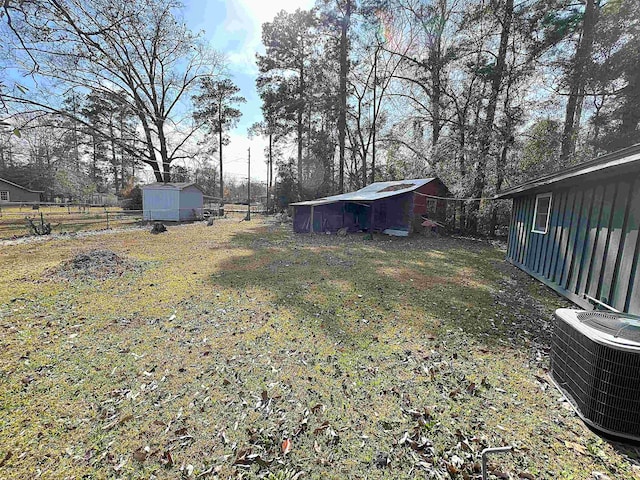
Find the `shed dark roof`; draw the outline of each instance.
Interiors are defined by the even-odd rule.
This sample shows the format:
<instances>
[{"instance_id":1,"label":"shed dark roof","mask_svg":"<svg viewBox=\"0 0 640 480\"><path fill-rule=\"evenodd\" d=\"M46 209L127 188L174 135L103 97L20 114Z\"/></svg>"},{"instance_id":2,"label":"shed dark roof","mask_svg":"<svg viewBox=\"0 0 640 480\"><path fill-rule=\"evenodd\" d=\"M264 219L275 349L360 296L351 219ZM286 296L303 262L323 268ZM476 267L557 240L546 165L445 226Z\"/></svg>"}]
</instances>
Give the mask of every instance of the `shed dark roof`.
<instances>
[{"instance_id":1,"label":"shed dark roof","mask_svg":"<svg viewBox=\"0 0 640 480\"><path fill-rule=\"evenodd\" d=\"M172 182L170 183L156 182L149 184L145 185L141 188L146 189L160 189L179 190L183 190L191 186L195 187L202 191L203 191L201 187L194 182Z\"/></svg>"},{"instance_id":2,"label":"shed dark roof","mask_svg":"<svg viewBox=\"0 0 640 480\"><path fill-rule=\"evenodd\" d=\"M33 190L27 188L10 181L3 178L0 178L0 181L9 184L13 186L29 192L36 193L44 193L43 191Z\"/></svg>"},{"instance_id":3,"label":"shed dark roof","mask_svg":"<svg viewBox=\"0 0 640 480\"><path fill-rule=\"evenodd\" d=\"M636 144L629 147L598 157L593 160L575 165L558 172L544 176L534 180L498 193L495 198L501 199L517 197L528 193L532 193L536 190L540 190L552 184L580 180L589 180L598 174L602 175L619 172L634 171L640 172L640 144Z\"/></svg>"},{"instance_id":4,"label":"shed dark roof","mask_svg":"<svg viewBox=\"0 0 640 480\"><path fill-rule=\"evenodd\" d=\"M311 206L327 204L343 201L367 202L398 195L412 191L437 179L435 176L431 178L403 180L396 181L378 182L373 183L357 191L343 194L326 197L314 200L292 203L293 206Z\"/></svg>"}]
</instances>

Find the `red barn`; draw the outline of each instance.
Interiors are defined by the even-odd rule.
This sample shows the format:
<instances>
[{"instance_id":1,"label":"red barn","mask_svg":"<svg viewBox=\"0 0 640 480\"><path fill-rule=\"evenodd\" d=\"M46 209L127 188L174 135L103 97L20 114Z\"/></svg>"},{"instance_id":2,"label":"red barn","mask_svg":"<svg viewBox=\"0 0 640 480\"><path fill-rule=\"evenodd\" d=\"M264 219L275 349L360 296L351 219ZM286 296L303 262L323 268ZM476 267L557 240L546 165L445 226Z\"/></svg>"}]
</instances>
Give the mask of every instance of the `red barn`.
<instances>
[{"instance_id":1,"label":"red barn","mask_svg":"<svg viewBox=\"0 0 640 480\"><path fill-rule=\"evenodd\" d=\"M298 233L317 232L334 232L345 227L350 232L360 231L393 233L405 236L419 228L425 219L444 223L446 215L446 201L441 198L452 196L446 186L437 178L433 178L417 179L383 182L377 182L357 191L344 194L291 204L294 208L294 231Z\"/></svg>"}]
</instances>

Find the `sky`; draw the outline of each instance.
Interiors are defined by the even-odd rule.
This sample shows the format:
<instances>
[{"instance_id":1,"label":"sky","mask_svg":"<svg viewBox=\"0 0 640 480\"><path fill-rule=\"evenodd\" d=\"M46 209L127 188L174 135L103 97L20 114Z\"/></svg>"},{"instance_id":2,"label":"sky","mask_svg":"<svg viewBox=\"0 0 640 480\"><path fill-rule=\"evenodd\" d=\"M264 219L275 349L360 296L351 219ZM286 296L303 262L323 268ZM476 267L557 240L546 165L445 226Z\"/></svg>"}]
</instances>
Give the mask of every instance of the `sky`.
<instances>
[{"instance_id":1,"label":"sky","mask_svg":"<svg viewBox=\"0 0 640 480\"><path fill-rule=\"evenodd\" d=\"M266 181L267 170L264 153L266 139L261 138L247 139L247 128L262 119L260 107L261 102L256 90L255 83L258 72L255 60L256 53L265 53L261 40L261 27L264 22L271 21L280 10L294 11L298 8L309 9L314 4L313 0L185 0L184 18L187 24L194 32L202 31L212 47L226 56L229 76L239 87L247 102L239 107L243 114L238 125L230 134L231 143L223 149L223 164L224 176L232 176L240 180L246 179L248 148L251 148L251 177L253 181Z\"/></svg>"}]
</instances>

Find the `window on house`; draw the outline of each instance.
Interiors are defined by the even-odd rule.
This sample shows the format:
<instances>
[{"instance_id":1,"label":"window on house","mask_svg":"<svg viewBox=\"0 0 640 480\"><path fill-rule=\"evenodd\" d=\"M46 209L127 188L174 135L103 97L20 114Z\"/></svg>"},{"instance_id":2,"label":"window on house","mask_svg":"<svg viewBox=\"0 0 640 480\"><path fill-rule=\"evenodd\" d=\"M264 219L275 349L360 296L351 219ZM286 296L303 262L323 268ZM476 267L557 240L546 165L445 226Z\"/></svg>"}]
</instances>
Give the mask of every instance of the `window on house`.
<instances>
[{"instance_id":1,"label":"window on house","mask_svg":"<svg viewBox=\"0 0 640 480\"><path fill-rule=\"evenodd\" d=\"M429 198L427 199L426 210L428 215L435 215L437 210L437 200L435 199Z\"/></svg>"},{"instance_id":2,"label":"window on house","mask_svg":"<svg viewBox=\"0 0 640 480\"><path fill-rule=\"evenodd\" d=\"M534 223L532 231L535 233L546 234L548 230L549 219L551 206L552 194L550 193L543 194L536 195L536 200L534 214Z\"/></svg>"},{"instance_id":3,"label":"window on house","mask_svg":"<svg viewBox=\"0 0 640 480\"><path fill-rule=\"evenodd\" d=\"M0 201L9 201L9 192L7 191L0 191Z\"/></svg>"}]
</instances>

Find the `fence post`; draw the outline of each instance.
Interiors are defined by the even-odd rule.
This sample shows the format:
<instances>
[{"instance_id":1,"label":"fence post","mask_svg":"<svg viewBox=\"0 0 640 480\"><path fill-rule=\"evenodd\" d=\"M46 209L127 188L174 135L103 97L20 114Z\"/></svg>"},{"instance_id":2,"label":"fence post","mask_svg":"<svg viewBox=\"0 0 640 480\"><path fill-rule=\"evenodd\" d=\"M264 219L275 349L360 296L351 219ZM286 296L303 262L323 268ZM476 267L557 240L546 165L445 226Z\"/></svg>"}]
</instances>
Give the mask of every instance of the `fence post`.
<instances>
[{"instance_id":1,"label":"fence post","mask_svg":"<svg viewBox=\"0 0 640 480\"><path fill-rule=\"evenodd\" d=\"M109 213L107 210L106 214L107 230L110 229L109 220Z\"/></svg>"}]
</instances>

